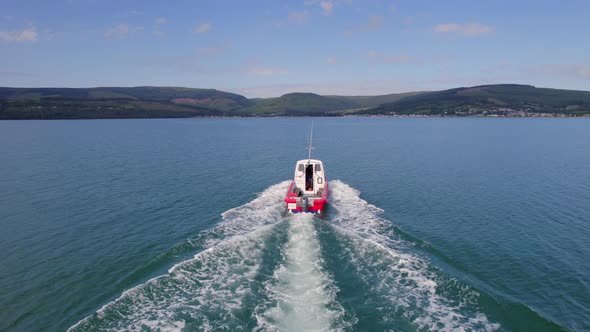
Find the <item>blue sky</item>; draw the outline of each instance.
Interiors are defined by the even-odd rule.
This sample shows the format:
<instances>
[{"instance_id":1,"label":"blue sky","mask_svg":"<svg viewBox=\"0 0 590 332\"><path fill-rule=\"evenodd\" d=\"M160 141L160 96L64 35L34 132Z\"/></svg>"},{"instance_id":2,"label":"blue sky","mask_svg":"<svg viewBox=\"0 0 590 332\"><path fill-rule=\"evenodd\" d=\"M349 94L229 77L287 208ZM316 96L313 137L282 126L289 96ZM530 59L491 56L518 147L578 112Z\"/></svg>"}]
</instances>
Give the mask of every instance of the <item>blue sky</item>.
<instances>
[{"instance_id":1,"label":"blue sky","mask_svg":"<svg viewBox=\"0 0 590 332\"><path fill-rule=\"evenodd\" d=\"M272 97L295 91L325 94L370 95L421 90L432 90L491 83L519 83L545 87L590 90L590 0L544 1L508 1L332 0L262 1L144 1L56 0L50 1L0 0L0 86L41 87L78 87L155 85L212 88L239 93L249 97Z\"/></svg>"}]
</instances>

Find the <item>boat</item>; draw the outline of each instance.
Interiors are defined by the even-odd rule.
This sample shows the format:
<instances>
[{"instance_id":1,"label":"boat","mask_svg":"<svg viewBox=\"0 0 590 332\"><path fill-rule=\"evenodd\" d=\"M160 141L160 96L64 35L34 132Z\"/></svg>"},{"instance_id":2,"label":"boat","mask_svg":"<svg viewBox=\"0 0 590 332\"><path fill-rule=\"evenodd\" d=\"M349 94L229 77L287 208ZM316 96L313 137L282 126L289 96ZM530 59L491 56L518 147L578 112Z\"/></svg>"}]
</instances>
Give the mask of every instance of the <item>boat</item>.
<instances>
[{"instance_id":1,"label":"boat","mask_svg":"<svg viewBox=\"0 0 590 332\"><path fill-rule=\"evenodd\" d=\"M322 161L311 158L313 131L313 122L312 124L308 148L308 158L297 161L293 179L289 187L284 200L289 213L308 213L321 214L325 209L327 203L329 190L328 182L325 175L325 170Z\"/></svg>"}]
</instances>

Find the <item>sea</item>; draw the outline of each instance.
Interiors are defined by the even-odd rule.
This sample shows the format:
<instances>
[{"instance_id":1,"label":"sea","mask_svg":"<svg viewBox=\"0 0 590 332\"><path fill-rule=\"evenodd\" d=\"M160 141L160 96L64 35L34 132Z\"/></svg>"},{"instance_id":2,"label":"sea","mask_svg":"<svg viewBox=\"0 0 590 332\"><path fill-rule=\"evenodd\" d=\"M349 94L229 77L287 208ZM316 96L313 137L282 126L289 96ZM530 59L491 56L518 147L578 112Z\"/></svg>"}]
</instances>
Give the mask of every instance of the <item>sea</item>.
<instances>
[{"instance_id":1,"label":"sea","mask_svg":"<svg viewBox=\"0 0 590 332\"><path fill-rule=\"evenodd\" d=\"M204 118L186 119L0 121L0 331L590 331L590 118L349 118ZM307 158L306 146L312 121L314 126L313 157L323 160L330 187L329 206L324 216L286 214L283 199L298 160Z\"/></svg>"}]
</instances>

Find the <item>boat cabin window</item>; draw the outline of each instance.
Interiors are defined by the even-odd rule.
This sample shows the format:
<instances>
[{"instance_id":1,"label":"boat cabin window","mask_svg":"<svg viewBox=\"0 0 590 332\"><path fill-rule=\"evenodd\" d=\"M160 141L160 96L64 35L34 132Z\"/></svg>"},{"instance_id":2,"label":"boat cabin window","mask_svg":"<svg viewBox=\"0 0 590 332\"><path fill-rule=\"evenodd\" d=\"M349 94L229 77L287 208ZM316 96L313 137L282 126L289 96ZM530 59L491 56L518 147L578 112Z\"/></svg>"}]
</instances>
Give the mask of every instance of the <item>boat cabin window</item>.
<instances>
[{"instance_id":1,"label":"boat cabin window","mask_svg":"<svg viewBox=\"0 0 590 332\"><path fill-rule=\"evenodd\" d=\"M315 171L317 172L321 171L321 165L320 164L316 164L315 167Z\"/></svg>"},{"instance_id":2,"label":"boat cabin window","mask_svg":"<svg viewBox=\"0 0 590 332\"><path fill-rule=\"evenodd\" d=\"M317 183L320 184L324 183L323 182L323 178L322 177L318 177L317 179Z\"/></svg>"},{"instance_id":3,"label":"boat cabin window","mask_svg":"<svg viewBox=\"0 0 590 332\"><path fill-rule=\"evenodd\" d=\"M300 172L304 172L304 164L298 164L298 171Z\"/></svg>"},{"instance_id":4,"label":"boat cabin window","mask_svg":"<svg viewBox=\"0 0 590 332\"><path fill-rule=\"evenodd\" d=\"M312 191L314 190L314 186L313 175L314 173L312 164L308 164L305 171L305 190L308 191Z\"/></svg>"}]
</instances>

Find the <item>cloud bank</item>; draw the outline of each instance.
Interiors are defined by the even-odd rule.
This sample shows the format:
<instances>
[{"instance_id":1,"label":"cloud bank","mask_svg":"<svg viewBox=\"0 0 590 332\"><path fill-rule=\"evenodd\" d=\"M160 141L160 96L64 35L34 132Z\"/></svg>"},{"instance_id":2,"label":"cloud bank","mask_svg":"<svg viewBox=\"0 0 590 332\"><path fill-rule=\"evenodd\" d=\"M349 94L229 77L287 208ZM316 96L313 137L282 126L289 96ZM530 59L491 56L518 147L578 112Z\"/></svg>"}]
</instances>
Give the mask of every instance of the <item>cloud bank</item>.
<instances>
[{"instance_id":1,"label":"cloud bank","mask_svg":"<svg viewBox=\"0 0 590 332\"><path fill-rule=\"evenodd\" d=\"M34 25L30 27L19 31L0 31L0 42L36 42L38 39L38 34Z\"/></svg>"}]
</instances>

